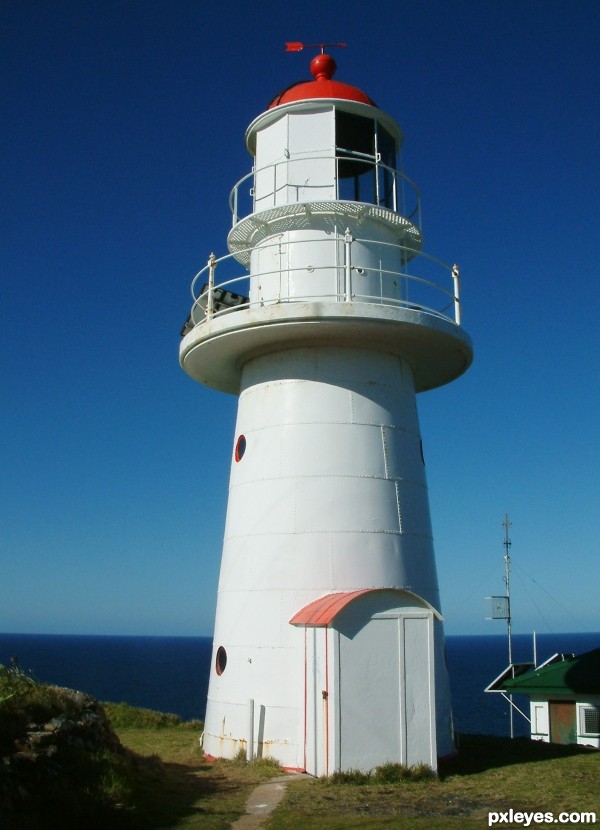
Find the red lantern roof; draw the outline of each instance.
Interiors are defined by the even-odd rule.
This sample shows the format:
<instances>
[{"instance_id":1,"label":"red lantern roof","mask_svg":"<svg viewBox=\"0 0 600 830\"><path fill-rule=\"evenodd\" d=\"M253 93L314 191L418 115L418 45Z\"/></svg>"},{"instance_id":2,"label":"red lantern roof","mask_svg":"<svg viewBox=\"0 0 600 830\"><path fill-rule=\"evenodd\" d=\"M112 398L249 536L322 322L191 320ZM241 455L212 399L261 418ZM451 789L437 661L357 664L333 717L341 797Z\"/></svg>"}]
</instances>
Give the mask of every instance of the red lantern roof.
<instances>
[{"instance_id":1,"label":"red lantern roof","mask_svg":"<svg viewBox=\"0 0 600 830\"><path fill-rule=\"evenodd\" d=\"M319 54L312 59L310 68L314 81L303 81L296 83L279 93L269 104L269 109L284 104L306 100L319 98L348 100L375 106L373 100L358 88L347 84L332 80L337 67L333 58L327 54Z\"/></svg>"}]
</instances>

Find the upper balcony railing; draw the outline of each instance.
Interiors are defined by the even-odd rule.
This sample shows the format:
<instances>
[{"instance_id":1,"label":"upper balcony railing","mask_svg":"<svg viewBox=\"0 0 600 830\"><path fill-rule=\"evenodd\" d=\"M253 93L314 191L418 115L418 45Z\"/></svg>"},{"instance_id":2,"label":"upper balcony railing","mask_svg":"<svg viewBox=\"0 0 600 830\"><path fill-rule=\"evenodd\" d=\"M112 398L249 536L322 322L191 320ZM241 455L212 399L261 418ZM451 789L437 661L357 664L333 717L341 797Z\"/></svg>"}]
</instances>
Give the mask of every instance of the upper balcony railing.
<instances>
[{"instance_id":1,"label":"upper balcony railing","mask_svg":"<svg viewBox=\"0 0 600 830\"><path fill-rule=\"evenodd\" d=\"M294 242L295 260L286 262L280 241L261 246L261 253L272 267L261 267L259 274L240 273L241 266L232 253L218 259L211 255L206 266L194 277L191 288L194 304L181 334L186 334L198 325L225 314L235 314L260 307L303 302L341 302L366 303L413 310L446 319L457 325L461 325L459 270L456 265L451 267L436 258L423 253L409 265L405 258L409 250L405 246L374 240L354 238L348 230L345 235L325 240L321 237ZM298 265L300 249L314 244L330 246L331 255L319 258L320 265ZM217 268L221 279L215 280Z\"/></svg>"},{"instance_id":2,"label":"upper balcony railing","mask_svg":"<svg viewBox=\"0 0 600 830\"><path fill-rule=\"evenodd\" d=\"M234 226L252 213L291 203L334 201L349 201L366 203L386 208L402 216L421 229L421 198L417 185L402 172L383 163L380 158L345 150L337 150L335 156L305 156L283 160L252 171L235 184L231 192L229 201Z\"/></svg>"}]
</instances>

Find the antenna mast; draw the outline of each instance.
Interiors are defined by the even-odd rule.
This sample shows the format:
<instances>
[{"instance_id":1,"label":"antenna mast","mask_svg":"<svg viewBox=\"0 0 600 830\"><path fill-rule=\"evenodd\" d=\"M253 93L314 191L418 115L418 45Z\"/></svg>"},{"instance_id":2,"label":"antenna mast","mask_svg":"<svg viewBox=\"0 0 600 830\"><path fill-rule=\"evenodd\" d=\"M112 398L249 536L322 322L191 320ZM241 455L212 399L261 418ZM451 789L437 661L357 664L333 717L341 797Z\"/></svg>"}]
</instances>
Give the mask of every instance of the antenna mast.
<instances>
[{"instance_id":1,"label":"antenna mast","mask_svg":"<svg viewBox=\"0 0 600 830\"><path fill-rule=\"evenodd\" d=\"M513 666L512 653L511 611L510 600L510 565L511 561L510 554L511 541L509 537L509 527L513 524L506 513L502 524L505 529L504 545L505 551L504 561L505 565L505 572L504 579L506 590L506 612L508 643L508 652L509 666ZM509 695L509 707L510 737L514 739L513 695Z\"/></svg>"},{"instance_id":2,"label":"antenna mast","mask_svg":"<svg viewBox=\"0 0 600 830\"><path fill-rule=\"evenodd\" d=\"M513 524L506 513L502 524L505 529L504 547L505 551L504 561L505 565L505 573L504 580L506 588L506 613L508 641L508 653L509 665L513 664L512 655L512 642L511 619L510 592L510 565L511 561L510 554L511 541L509 537L509 527Z\"/></svg>"}]
</instances>

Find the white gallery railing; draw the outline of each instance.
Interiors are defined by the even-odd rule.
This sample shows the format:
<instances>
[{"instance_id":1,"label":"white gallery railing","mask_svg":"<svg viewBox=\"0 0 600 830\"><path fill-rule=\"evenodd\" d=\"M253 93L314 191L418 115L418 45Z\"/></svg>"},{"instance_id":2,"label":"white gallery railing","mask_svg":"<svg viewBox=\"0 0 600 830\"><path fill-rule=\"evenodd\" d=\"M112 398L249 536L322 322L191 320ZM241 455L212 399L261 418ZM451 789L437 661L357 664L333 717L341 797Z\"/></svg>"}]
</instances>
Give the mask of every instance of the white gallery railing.
<instances>
[{"instance_id":1,"label":"white gallery railing","mask_svg":"<svg viewBox=\"0 0 600 830\"><path fill-rule=\"evenodd\" d=\"M232 254L217 258L212 253L206 265L194 278L191 287L193 306L183 333L215 317L269 305L314 302L366 303L411 309L447 319L457 325L461 324L459 269L422 252L413 260L414 250L401 245L354 237L348 230L344 236L286 241L285 245L297 254L306 246L326 243L337 246L329 262L316 266L280 264L277 268L260 269L260 273L248 273ZM271 249L282 248L279 240L260 246L260 253L274 261ZM256 249L236 253L250 253Z\"/></svg>"},{"instance_id":2,"label":"white gallery railing","mask_svg":"<svg viewBox=\"0 0 600 830\"><path fill-rule=\"evenodd\" d=\"M421 227L421 197L417 185L401 171L386 165L376 157L344 151L333 156L303 156L284 160L253 170L236 183L231 192L229 201L233 226L252 213L285 204L316 201L352 201L372 204L390 209Z\"/></svg>"}]
</instances>

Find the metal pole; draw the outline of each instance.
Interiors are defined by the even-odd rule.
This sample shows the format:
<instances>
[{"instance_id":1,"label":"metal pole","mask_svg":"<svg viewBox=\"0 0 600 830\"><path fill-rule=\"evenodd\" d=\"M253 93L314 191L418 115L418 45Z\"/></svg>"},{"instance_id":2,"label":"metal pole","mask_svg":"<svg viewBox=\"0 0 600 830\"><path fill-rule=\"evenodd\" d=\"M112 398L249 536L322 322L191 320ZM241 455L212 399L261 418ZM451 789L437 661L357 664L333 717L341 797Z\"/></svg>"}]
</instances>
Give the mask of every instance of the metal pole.
<instances>
[{"instance_id":1,"label":"metal pole","mask_svg":"<svg viewBox=\"0 0 600 830\"><path fill-rule=\"evenodd\" d=\"M506 587L507 607L507 622L508 644L508 650L509 664L512 664L512 647L511 624L510 589L510 561L511 563L510 552L511 542L508 535L508 530L512 523L509 519L508 514L505 514L505 518L502 523L505 529L505 537L504 541L505 553L504 559L505 565L505 574L504 579Z\"/></svg>"},{"instance_id":2,"label":"metal pole","mask_svg":"<svg viewBox=\"0 0 600 830\"><path fill-rule=\"evenodd\" d=\"M213 317L213 309L214 299L213 295L214 283L214 274L216 266L216 259L214 253L211 253L208 260L209 273L208 274L208 285L207 308L206 315L209 320Z\"/></svg>"},{"instance_id":3,"label":"metal pole","mask_svg":"<svg viewBox=\"0 0 600 830\"><path fill-rule=\"evenodd\" d=\"M509 519L508 514L505 514L505 518L502 524L505 529L505 537L504 541L505 553L504 559L505 565L505 574L504 579L506 587L507 609L507 625L509 666L513 666L512 651L511 611L510 602L510 552L511 542L508 535L509 528L512 524ZM509 712L510 720L510 737L514 738L513 708L512 695L510 695L510 708Z\"/></svg>"},{"instance_id":4,"label":"metal pole","mask_svg":"<svg viewBox=\"0 0 600 830\"><path fill-rule=\"evenodd\" d=\"M452 268L452 274L454 286L454 303L455 323L460 326L461 322L460 299L460 273L458 264L454 264Z\"/></svg>"},{"instance_id":5,"label":"metal pole","mask_svg":"<svg viewBox=\"0 0 600 830\"><path fill-rule=\"evenodd\" d=\"M351 302L352 300L351 254L351 246L353 241L353 237L348 227L345 232L344 243L345 241L345 298L347 302Z\"/></svg>"},{"instance_id":6,"label":"metal pole","mask_svg":"<svg viewBox=\"0 0 600 830\"><path fill-rule=\"evenodd\" d=\"M248 727L247 748L246 757L248 762L252 762L254 755L254 700L249 698L248 705Z\"/></svg>"}]
</instances>

